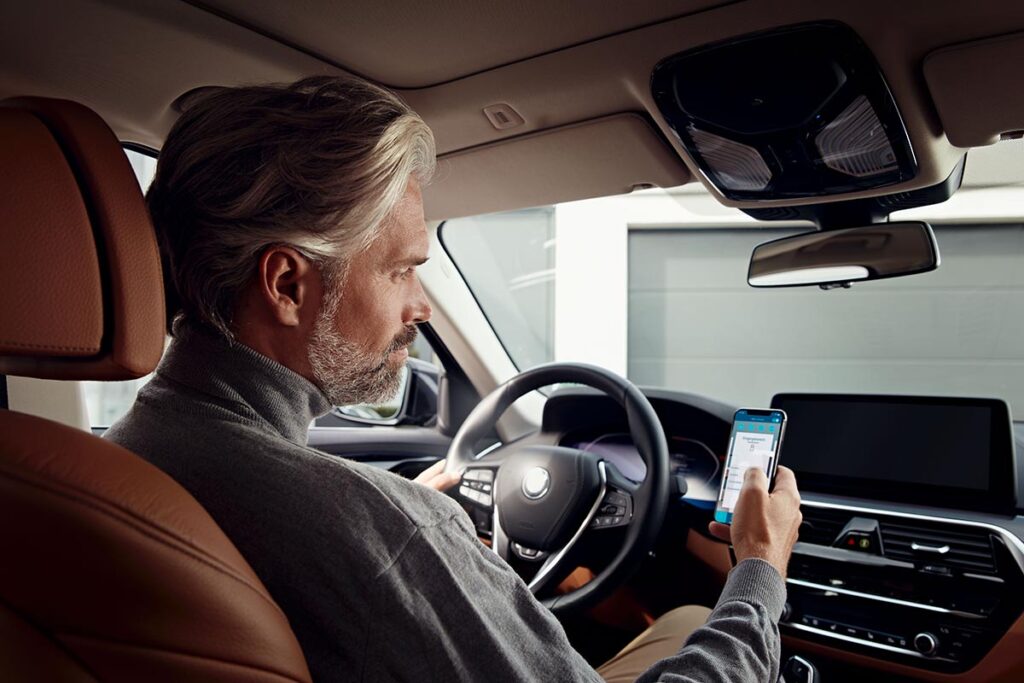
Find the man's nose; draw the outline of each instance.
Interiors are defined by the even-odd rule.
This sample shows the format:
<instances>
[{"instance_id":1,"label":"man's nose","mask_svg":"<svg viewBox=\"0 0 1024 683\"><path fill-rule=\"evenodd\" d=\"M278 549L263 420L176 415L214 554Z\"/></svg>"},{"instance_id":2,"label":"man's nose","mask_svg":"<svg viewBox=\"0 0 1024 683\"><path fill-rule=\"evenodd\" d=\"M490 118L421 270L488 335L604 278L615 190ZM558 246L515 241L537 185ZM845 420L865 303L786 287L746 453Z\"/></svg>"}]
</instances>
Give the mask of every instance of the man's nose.
<instances>
[{"instance_id":1,"label":"man's nose","mask_svg":"<svg viewBox=\"0 0 1024 683\"><path fill-rule=\"evenodd\" d=\"M418 276L415 281L416 282L413 303L410 309L410 323L420 323L427 322L430 318L432 313L432 309Z\"/></svg>"}]
</instances>

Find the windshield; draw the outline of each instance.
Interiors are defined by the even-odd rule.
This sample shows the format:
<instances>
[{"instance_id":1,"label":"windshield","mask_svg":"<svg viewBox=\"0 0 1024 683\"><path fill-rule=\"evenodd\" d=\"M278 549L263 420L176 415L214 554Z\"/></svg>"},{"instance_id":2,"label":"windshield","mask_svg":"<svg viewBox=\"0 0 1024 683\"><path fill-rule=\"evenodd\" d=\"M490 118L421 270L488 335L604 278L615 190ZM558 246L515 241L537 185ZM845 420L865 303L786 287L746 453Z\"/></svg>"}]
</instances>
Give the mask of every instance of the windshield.
<instances>
[{"instance_id":1,"label":"windshield","mask_svg":"<svg viewBox=\"0 0 1024 683\"><path fill-rule=\"evenodd\" d=\"M448 221L441 228L441 240L519 370L552 360L596 363L627 376L639 385L699 393L739 405L766 406L776 392L890 393L1004 398L1016 414L1024 415L1024 178L1019 160L1024 144L1016 141L971 152L963 188L945 203L893 214L892 220L928 220L935 228L942 266L932 273L852 285L851 289L824 291L818 288L752 289L745 283L751 249L761 242L812 229L811 224L755 222L740 211L721 207L698 184Z\"/></svg>"}]
</instances>

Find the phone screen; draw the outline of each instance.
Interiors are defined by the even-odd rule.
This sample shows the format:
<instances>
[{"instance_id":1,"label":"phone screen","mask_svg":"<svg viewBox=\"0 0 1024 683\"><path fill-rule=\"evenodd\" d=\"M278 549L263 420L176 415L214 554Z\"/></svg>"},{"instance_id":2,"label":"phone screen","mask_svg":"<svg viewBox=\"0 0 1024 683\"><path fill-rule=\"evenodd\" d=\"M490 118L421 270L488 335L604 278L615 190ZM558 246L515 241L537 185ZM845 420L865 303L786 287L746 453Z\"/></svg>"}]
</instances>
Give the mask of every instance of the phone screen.
<instances>
[{"instance_id":1,"label":"phone screen","mask_svg":"<svg viewBox=\"0 0 1024 683\"><path fill-rule=\"evenodd\" d=\"M740 409L735 413L729 444L729 448L722 480L722 484L714 515L715 521L730 525L746 470L750 467L762 468L770 482L774 476L780 447L784 433L786 414L780 410Z\"/></svg>"}]
</instances>

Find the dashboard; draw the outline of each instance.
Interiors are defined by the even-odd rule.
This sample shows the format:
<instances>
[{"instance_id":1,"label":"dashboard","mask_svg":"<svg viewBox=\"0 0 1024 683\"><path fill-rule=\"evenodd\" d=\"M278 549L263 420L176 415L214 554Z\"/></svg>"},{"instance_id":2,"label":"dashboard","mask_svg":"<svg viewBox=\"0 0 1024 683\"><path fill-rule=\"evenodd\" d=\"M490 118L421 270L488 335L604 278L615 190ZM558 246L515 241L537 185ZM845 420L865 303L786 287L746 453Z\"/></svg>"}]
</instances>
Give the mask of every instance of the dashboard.
<instances>
[{"instance_id":1,"label":"dashboard","mask_svg":"<svg viewBox=\"0 0 1024 683\"><path fill-rule=\"evenodd\" d=\"M717 497L725 457L717 454L713 448L699 439L674 435L668 437L672 474L683 478L687 485L683 498L696 504L707 503L713 505ZM629 434L625 432L614 432L599 435L589 440L573 441L561 444L586 452L590 452L615 465L621 474L631 480L638 483L646 477L646 467Z\"/></svg>"},{"instance_id":2,"label":"dashboard","mask_svg":"<svg viewBox=\"0 0 1024 683\"><path fill-rule=\"evenodd\" d=\"M773 406L789 412L789 425L780 460L796 470L803 500L804 519L787 578L788 602L779 626L790 650L835 658L904 679L935 680L1024 680L1024 518L1016 497L1023 469L1008 410L1002 402L973 399L866 396L816 396L791 394L778 396ZM646 394L661 419L669 445L672 472L686 481L686 492L673 503L697 515L691 531L703 534L719 490L734 406L691 394L647 389ZM643 479L646 469L615 403L598 393L574 388L553 393L545 409L544 430L558 435L559 444L597 453L634 481Z\"/></svg>"}]
</instances>

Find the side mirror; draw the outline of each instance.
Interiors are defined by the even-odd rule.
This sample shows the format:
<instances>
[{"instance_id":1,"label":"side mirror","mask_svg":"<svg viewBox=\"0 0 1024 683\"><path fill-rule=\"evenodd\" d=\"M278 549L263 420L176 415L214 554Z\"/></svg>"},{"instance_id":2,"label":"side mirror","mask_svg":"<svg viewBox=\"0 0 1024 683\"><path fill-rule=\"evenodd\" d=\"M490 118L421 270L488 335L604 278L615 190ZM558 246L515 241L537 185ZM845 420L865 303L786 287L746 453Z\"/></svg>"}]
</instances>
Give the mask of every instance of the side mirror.
<instances>
[{"instance_id":1,"label":"side mirror","mask_svg":"<svg viewBox=\"0 0 1024 683\"><path fill-rule=\"evenodd\" d=\"M781 287L817 285L825 289L850 286L852 282L903 276L932 271L940 265L939 252L931 226L923 222L878 223L862 227L806 233L761 244L754 249L748 272L748 285L755 287Z\"/></svg>"},{"instance_id":2,"label":"side mirror","mask_svg":"<svg viewBox=\"0 0 1024 683\"><path fill-rule=\"evenodd\" d=\"M429 426L436 422L438 407L439 368L433 364L414 358L408 358L402 371L400 387L394 398L381 404L356 404L344 406L336 406L333 411L336 416L346 421L372 425L406 425Z\"/></svg>"}]
</instances>

